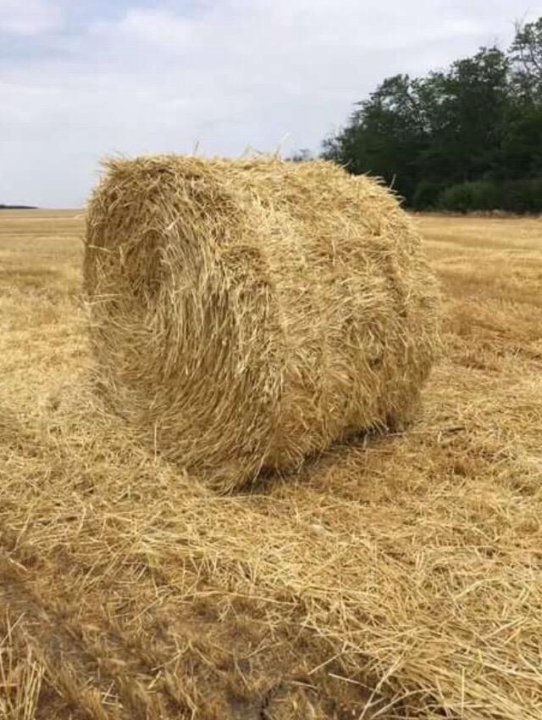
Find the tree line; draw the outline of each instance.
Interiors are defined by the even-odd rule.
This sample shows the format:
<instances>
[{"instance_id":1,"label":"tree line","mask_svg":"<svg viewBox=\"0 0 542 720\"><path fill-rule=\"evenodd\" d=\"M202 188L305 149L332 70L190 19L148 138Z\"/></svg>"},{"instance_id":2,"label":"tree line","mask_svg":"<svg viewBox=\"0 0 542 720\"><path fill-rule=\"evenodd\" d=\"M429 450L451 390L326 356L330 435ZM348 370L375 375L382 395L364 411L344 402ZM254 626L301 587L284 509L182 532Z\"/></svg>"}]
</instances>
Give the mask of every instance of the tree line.
<instances>
[{"instance_id":1,"label":"tree line","mask_svg":"<svg viewBox=\"0 0 542 720\"><path fill-rule=\"evenodd\" d=\"M20 205L14 205L0 204L0 210L15 210L38 209L34 206Z\"/></svg>"},{"instance_id":2,"label":"tree line","mask_svg":"<svg viewBox=\"0 0 542 720\"><path fill-rule=\"evenodd\" d=\"M385 79L368 98L359 102L344 128L324 141L322 156L339 163L355 174L368 173L379 176L396 190L411 208L460 211L500 209L518 213L542 211L542 16L537 21L518 26L511 47L505 52L496 47L482 48L473 56L455 62L445 70L431 72L424 77L415 78L402 74ZM303 152L294 159L303 159Z\"/></svg>"}]
</instances>

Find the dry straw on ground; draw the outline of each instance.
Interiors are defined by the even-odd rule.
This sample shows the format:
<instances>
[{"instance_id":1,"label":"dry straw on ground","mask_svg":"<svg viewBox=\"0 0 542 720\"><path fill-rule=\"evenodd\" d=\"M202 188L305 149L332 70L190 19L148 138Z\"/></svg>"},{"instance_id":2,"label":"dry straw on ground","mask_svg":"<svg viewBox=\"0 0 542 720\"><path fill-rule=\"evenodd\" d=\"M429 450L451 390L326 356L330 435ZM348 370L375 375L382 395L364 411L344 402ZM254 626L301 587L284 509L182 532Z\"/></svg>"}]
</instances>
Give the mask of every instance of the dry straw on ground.
<instances>
[{"instance_id":1,"label":"dry straw on ground","mask_svg":"<svg viewBox=\"0 0 542 720\"><path fill-rule=\"evenodd\" d=\"M134 439L127 423L108 411L86 386L89 359L85 318L79 307L82 222L67 213L0 213L0 719L30 720L541 720L542 708L542 260L539 220L419 218L425 236L424 245L443 285L445 351L425 391L423 418L407 432L335 447L292 479L278 480L250 493L220 496Z\"/></svg>"},{"instance_id":2,"label":"dry straw on ground","mask_svg":"<svg viewBox=\"0 0 542 720\"><path fill-rule=\"evenodd\" d=\"M102 387L117 412L132 421L163 454L209 476L220 489L228 490L253 478L262 468L287 469L298 467L307 455L320 452L334 442L365 429L401 426L411 416L432 363L436 345L437 291L421 250L419 236L393 196L373 180L353 177L330 163L316 162L297 164L267 158L235 161L166 156L108 163L108 172L88 207L85 278L91 316L92 338Z\"/></svg>"}]
</instances>

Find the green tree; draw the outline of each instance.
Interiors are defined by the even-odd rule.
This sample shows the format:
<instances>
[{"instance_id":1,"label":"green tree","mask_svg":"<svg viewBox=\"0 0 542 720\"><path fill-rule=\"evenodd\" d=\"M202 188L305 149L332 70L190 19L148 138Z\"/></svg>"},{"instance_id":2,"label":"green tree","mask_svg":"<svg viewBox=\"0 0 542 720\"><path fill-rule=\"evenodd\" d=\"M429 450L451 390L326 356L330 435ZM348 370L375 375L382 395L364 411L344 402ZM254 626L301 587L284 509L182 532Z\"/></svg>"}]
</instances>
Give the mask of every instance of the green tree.
<instances>
[{"instance_id":1,"label":"green tree","mask_svg":"<svg viewBox=\"0 0 542 720\"><path fill-rule=\"evenodd\" d=\"M398 75L385 80L367 100L359 103L347 126L338 134L324 141L324 156L346 166L354 174L369 172L383 178L389 184L394 186L401 195L410 197L418 180L419 170L416 161L428 142L416 82L411 81L408 75Z\"/></svg>"},{"instance_id":2,"label":"green tree","mask_svg":"<svg viewBox=\"0 0 542 720\"><path fill-rule=\"evenodd\" d=\"M534 178L542 175L542 16L538 21L517 27L515 38L509 53L512 70L510 91L512 100L502 149L503 178Z\"/></svg>"},{"instance_id":3,"label":"green tree","mask_svg":"<svg viewBox=\"0 0 542 720\"><path fill-rule=\"evenodd\" d=\"M516 35L509 54L513 69L513 79L516 91L523 99L533 103L542 103L542 17L535 22L517 26Z\"/></svg>"},{"instance_id":4,"label":"green tree","mask_svg":"<svg viewBox=\"0 0 542 720\"><path fill-rule=\"evenodd\" d=\"M496 48L483 48L474 57L456 61L446 73L434 73L421 83L424 88L423 98L430 126L431 142L423 160L424 174L448 182L463 182L479 179L492 172L498 160L499 150L503 135L508 104L507 88L509 65L506 56Z\"/></svg>"},{"instance_id":5,"label":"green tree","mask_svg":"<svg viewBox=\"0 0 542 720\"><path fill-rule=\"evenodd\" d=\"M482 48L473 56L456 61L446 71L432 72L420 80L401 74L385 79L368 98L359 102L344 128L323 142L323 156L342 164L352 173L370 173L381 177L401 194L408 203L418 208L459 205L464 209L492 208L498 200L527 193L532 200L515 204L530 208L537 204L538 178L542 177L542 18L535 22L519 27L509 52L505 53L496 47Z\"/></svg>"}]
</instances>

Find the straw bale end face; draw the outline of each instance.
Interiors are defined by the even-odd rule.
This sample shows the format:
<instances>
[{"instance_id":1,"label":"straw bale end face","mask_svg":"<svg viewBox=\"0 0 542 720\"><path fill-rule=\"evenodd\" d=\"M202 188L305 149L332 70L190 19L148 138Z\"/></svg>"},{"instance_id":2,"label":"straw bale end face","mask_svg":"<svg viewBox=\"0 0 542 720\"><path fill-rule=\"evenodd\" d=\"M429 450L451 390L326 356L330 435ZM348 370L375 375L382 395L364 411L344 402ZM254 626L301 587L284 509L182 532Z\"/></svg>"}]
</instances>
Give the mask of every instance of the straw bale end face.
<instances>
[{"instance_id":1,"label":"straw bale end face","mask_svg":"<svg viewBox=\"0 0 542 720\"><path fill-rule=\"evenodd\" d=\"M354 433L375 428L397 427L409 420L437 350L438 291L422 253L419 236L393 196L371 178L350 176L338 167L321 161L298 164L271 159L239 160L205 160L175 155L113 161L89 203L84 268L85 287L90 313L90 335L101 386L113 408L165 455L207 477L221 490L229 491L253 479L262 468L289 469L299 466L305 458Z\"/></svg>"}]
</instances>

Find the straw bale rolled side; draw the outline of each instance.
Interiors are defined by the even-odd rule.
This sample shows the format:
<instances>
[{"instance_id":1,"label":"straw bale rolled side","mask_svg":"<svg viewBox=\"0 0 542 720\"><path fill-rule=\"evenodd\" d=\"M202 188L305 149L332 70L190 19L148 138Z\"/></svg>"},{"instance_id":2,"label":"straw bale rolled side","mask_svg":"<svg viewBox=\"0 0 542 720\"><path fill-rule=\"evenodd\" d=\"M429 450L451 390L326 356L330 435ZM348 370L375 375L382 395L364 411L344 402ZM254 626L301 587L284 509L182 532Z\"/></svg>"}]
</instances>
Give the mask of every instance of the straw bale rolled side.
<instances>
[{"instance_id":1,"label":"straw bale rolled side","mask_svg":"<svg viewBox=\"0 0 542 720\"><path fill-rule=\"evenodd\" d=\"M307 456L364 429L397 427L407 421L418 404L420 389L428 376L437 344L438 292L422 251L419 236L394 196L368 177L353 177L328 162L291 163L273 159L211 160L174 156L109 161L107 174L93 194L88 211L84 272L91 323L91 338L102 387L115 411L127 418L161 453L209 477L219 489L229 490L250 480L263 468L294 469Z\"/></svg>"}]
</instances>

